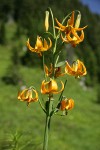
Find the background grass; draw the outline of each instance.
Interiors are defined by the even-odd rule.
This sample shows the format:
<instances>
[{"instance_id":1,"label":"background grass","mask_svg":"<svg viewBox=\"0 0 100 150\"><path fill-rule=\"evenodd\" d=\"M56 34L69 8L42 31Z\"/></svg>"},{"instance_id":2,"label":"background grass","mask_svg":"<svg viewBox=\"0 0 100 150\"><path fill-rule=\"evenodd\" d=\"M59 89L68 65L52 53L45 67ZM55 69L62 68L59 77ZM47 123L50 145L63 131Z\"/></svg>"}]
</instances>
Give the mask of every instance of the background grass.
<instances>
[{"instance_id":1,"label":"background grass","mask_svg":"<svg viewBox=\"0 0 100 150\"><path fill-rule=\"evenodd\" d=\"M6 74L7 68L11 62L11 49L14 43L16 43L19 41L12 41L13 34L14 32L15 24L12 26L6 26L8 34L7 39L7 44L4 46L0 46L0 150L9 149L10 147L14 150L14 137L19 136L18 140L18 145L17 149L22 150L20 149L27 150L42 150L43 138L45 118L45 114L42 111L38 103L32 103L28 108L25 103L21 102L17 100L17 93L20 88L19 86L7 85L1 80L2 76ZM100 144L99 140L100 136L100 106L97 102L97 95L95 87L93 88L85 88L80 85L80 80L76 80L75 78L66 76L62 80L68 79L68 80L64 94L69 98L73 98L75 101L75 107L73 110L69 111L67 116L54 115L52 119L50 136L49 143L49 150L59 150L57 149L66 150L100 150ZM41 69L36 67L30 68L24 66L20 66L20 72L24 82L25 86L29 86L33 85L40 91L40 85L43 78L43 73ZM23 39L23 47L26 41ZM55 95L55 104L57 100L57 98ZM46 100L46 95L45 98Z\"/></svg>"}]
</instances>

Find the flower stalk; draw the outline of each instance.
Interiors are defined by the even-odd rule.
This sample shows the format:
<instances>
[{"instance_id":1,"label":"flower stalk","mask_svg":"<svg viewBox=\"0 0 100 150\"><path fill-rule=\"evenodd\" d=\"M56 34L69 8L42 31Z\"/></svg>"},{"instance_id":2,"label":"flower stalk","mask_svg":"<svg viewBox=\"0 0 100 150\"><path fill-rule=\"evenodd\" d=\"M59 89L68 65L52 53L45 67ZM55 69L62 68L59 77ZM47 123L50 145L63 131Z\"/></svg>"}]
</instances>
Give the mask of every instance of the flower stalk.
<instances>
[{"instance_id":1,"label":"flower stalk","mask_svg":"<svg viewBox=\"0 0 100 150\"><path fill-rule=\"evenodd\" d=\"M51 113L53 109L53 100L50 94L49 96L49 101L47 101L47 107L46 105L47 110L46 117L45 127L44 138L43 146L43 150L48 150L48 141L49 137L50 125L51 121L52 113Z\"/></svg>"},{"instance_id":2,"label":"flower stalk","mask_svg":"<svg viewBox=\"0 0 100 150\"><path fill-rule=\"evenodd\" d=\"M48 143L49 131L50 119L50 115L49 117L46 113L46 119L45 126L44 137L43 150L48 150Z\"/></svg>"},{"instance_id":3,"label":"flower stalk","mask_svg":"<svg viewBox=\"0 0 100 150\"><path fill-rule=\"evenodd\" d=\"M42 61L43 67L44 77L41 84L41 88L39 90L41 93L41 95L48 96L48 99L45 101L43 97L42 98L44 101L43 105L40 98L39 99L39 94L36 89L32 86L28 88L24 89L20 92L18 94L18 100L27 102L28 106L31 102L39 102L41 108L45 114L46 119L45 122L44 138L43 145L43 150L48 150L49 133L50 129L51 117L55 114L59 113L60 111L61 116L66 115L67 115L69 110L71 110L74 106L74 100L71 98L67 98L64 94L65 87L68 80L66 78L68 77L65 75L70 75L76 77L74 78L78 78L87 74L86 68L83 62L79 60L74 61L71 66L67 60L60 61L60 55L62 52L62 45L65 44L71 44L74 48L84 40L84 33L83 31L86 27L79 28L81 19L81 14L78 10L78 15L76 21L74 16L76 11L73 11L64 18L61 23L59 22L57 18L55 20L51 8L48 8L48 11L46 11L45 21L44 26L45 24L45 32L48 36L48 38L42 37L38 35L34 46L32 47L28 38L27 43L28 50L39 55L39 57L42 57ZM51 16L52 26L52 32L49 32L49 12ZM60 81L56 79L64 76L66 76L64 84L61 80ZM52 56L52 59L49 58L49 54L53 55ZM57 100L54 96L59 95ZM49 64L45 64L49 61L47 60L50 60ZM46 58L45 53L48 54ZM66 25L63 24L66 22ZM49 50L50 53L48 53Z\"/></svg>"}]
</instances>

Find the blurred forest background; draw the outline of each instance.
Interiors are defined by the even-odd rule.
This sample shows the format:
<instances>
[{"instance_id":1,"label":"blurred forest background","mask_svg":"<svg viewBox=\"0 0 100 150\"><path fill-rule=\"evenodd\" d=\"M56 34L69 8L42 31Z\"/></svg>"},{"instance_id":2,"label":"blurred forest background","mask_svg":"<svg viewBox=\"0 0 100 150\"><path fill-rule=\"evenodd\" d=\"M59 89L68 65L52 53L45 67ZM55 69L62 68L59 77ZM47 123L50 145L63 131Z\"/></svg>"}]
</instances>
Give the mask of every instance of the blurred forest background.
<instances>
[{"instance_id":1,"label":"blurred forest background","mask_svg":"<svg viewBox=\"0 0 100 150\"><path fill-rule=\"evenodd\" d=\"M100 122L99 118L100 110L100 14L94 14L90 11L88 7L83 5L79 0L31 0L0 0L0 111L0 146L1 150L10 148L14 150L14 147L16 150L20 147L22 147L18 149L30 150L29 149L41 150L42 137L40 133L43 133L44 127L44 122L45 118L37 104L34 105L28 108L23 104L17 101L17 93L18 89L22 86L31 85L36 83L36 86L39 87L42 80L38 73L42 74L41 65L41 59L36 55L27 51L26 44L26 40L30 37L35 42L37 34L42 36L44 31L44 26L45 10L50 6L54 13L54 17L57 17L61 22L64 16L74 10L80 10L82 15L81 23L81 27L88 25L88 27L84 30L85 34L85 38L83 42L76 47L75 49L67 46L68 50L68 59L74 58L78 58L84 62L88 73L85 78L83 78L77 82L75 79L69 79L72 81L68 83L69 89L66 89L67 93L69 96L79 100L75 102L75 109L70 113L68 117L61 118L59 119L55 117L55 121L53 121L54 126L52 128L50 142L51 150L56 150L60 147L64 150L68 149L71 150L95 150L93 149L100 150L100 144L98 139L100 138ZM65 58L65 51L62 55L62 58ZM62 126L62 130L59 136L59 129L60 131Z\"/></svg>"}]
</instances>

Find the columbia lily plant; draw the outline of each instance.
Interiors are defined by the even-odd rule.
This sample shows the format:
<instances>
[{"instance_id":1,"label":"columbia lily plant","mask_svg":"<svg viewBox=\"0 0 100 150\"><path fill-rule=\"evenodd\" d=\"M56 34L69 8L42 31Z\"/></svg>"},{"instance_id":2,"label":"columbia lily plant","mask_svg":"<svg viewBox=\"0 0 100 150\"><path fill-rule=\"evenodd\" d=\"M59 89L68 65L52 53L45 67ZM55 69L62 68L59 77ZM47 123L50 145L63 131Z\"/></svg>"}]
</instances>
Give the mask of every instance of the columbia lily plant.
<instances>
[{"instance_id":1,"label":"columbia lily plant","mask_svg":"<svg viewBox=\"0 0 100 150\"><path fill-rule=\"evenodd\" d=\"M51 40L52 39L48 38L50 43L49 46L46 40L44 39L43 41L41 37L37 36L37 38L36 43L34 48L30 45L29 40L28 38L27 45L27 46L30 51L38 53L41 57L42 53L42 52L46 51L51 48L52 44Z\"/></svg>"},{"instance_id":2,"label":"columbia lily plant","mask_svg":"<svg viewBox=\"0 0 100 150\"><path fill-rule=\"evenodd\" d=\"M73 62L71 66L68 61L66 57L66 60L61 61L60 57L64 50L62 49L62 45L66 44L70 44L72 47L76 47L81 42L84 40L84 30L87 26L83 27L79 27L80 25L81 17L81 13L78 11L73 11L64 18L61 23L59 22L57 18L54 18L52 11L49 7L48 9L45 13L45 19L44 24L45 28L44 35L46 35L46 38L39 35L37 35L36 44L31 46L29 38L27 41L27 47L30 52L37 53L41 58L42 56L43 63L43 67L44 77L42 82L40 85L40 89L38 89L38 91L40 90L41 96L44 95L42 99L46 98L45 103L46 104L42 103L41 98L40 100L39 95L36 88L32 86L23 90L18 93L18 100L27 102L28 107L30 103L35 102L39 102L41 108L45 114L46 118L45 129L44 135L43 150L47 150L48 148L48 133L50 129L50 125L51 119L52 116L58 113L59 115L63 116L67 115L69 110L73 109L74 105L74 101L72 98L68 98L64 93L67 81L67 75L74 76L75 78L79 78L87 74L86 68L83 62L78 59ZM50 21L51 21L50 25L52 25L49 32L49 18L51 15ZM60 77L64 77L65 81L64 82L60 80L59 81ZM75 14L77 14L77 18L75 20ZM58 100L54 98L58 95ZM48 62L48 60L50 54L50 58ZM56 105L53 104L56 103Z\"/></svg>"},{"instance_id":3,"label":"columbia lily plant","mask_svg":"<svg viewBox=\"0 0 100 150\"><path fill-rule=\"evenodd\" d=\"M65 36L64 38L61 33L61 36L63 41L67 43L71 43L74 48L77 44L78 44L84 40L84 33L83 28L84 30L87 26L80 28L79 29L81 17L80 11L79 13L76 20L75 25L74 24L74 16L75 12L73 11L70 18L67 22L67 25L66 26L62 25L56 18L56 21L59 27L56 27L57 29L62 31L63 32L64 32ZM78 32L81 32L81 34L79 37Z\"/></svg>"}]
</instances>

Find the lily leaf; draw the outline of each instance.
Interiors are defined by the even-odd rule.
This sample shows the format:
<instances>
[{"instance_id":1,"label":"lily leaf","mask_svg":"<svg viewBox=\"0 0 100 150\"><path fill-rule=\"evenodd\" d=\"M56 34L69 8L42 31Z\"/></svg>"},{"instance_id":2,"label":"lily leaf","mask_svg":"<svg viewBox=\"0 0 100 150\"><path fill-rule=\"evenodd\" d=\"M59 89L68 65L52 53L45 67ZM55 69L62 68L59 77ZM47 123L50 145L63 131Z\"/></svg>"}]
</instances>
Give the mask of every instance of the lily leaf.
<instances>
[{"instance_id":1,"label":"lily leaf","mask_svg":"<svg viewBox=\"0 0 100 150\"><path fill-rule=\"evenodd\" d=\"M60 67L64 65L65 65L66 62L64 61L60 61L62 62L57 63L55 67Z\"/></svg>"}]
</instances>

